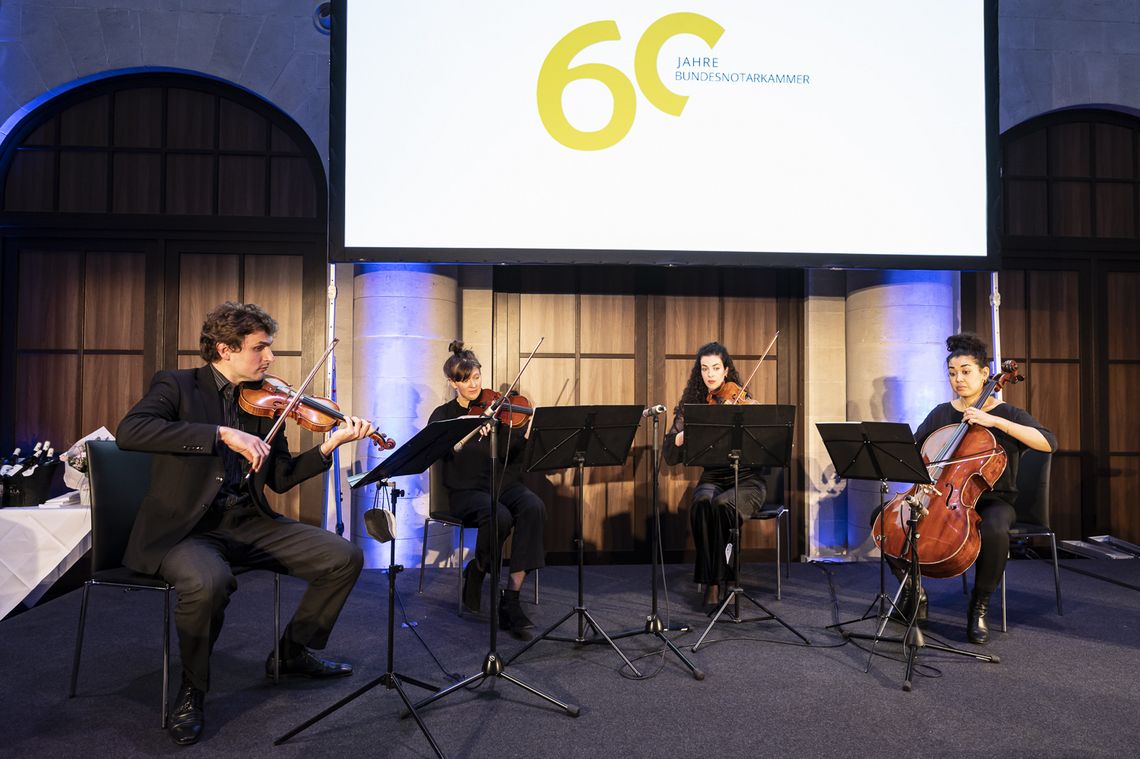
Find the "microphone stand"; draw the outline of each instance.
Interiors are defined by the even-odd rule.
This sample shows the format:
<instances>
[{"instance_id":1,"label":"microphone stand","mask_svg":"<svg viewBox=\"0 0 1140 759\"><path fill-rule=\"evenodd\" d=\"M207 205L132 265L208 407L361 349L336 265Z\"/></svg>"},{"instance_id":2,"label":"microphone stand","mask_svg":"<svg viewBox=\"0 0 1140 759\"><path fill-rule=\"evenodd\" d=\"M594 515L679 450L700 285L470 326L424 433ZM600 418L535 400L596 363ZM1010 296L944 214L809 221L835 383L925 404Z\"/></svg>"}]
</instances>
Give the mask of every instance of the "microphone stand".
<instances>
[{"instance_id":1,"label":"microphone stand","mask_svg":"<svg viewBox=\"0 0 1140 759\"><path fill-rule=\"evenodd\" d=\"M615 639L645 634L657 637L674 653L691 672L696 680L703 680L705 675L664 633L673 631L684 632L690 630L686 624L676 628L667 627L658 615L658 590L659 556L661 549L659 492L659 481L661 450L661 437L659 433L659 424L660 412L655 411L652 415L653 420L652 431L653 454L652 473L652 512L651 577L651 612L646 618L644 629L626 631L610 636Z\"/></svg>"}]
</instances>

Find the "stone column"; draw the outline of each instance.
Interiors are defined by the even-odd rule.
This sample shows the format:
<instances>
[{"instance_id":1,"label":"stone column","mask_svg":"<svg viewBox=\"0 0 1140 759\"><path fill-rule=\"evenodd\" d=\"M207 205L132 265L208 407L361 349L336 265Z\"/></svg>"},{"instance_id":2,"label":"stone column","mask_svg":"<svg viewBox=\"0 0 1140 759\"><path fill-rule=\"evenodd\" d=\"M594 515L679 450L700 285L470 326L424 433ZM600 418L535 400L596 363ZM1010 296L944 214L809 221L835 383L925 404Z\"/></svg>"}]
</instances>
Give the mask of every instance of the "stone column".
<instances>
[{"instance_id":1,"label":"stone column","mask_svg":"<svg viewBox=\"0 0 1140 759\"><path fill-rule=\"evenodd\" d=\"M425 426L432 409L452 396L441 371L449 342L458 336L459 295L456 267L406 264L359 264L354 280L353 351L353 411L376 422L380 430L402 444ZM397 505L397 562L409 567L419 566L424 517L428 514L428 474L396 478L396 487L406 492ZM376 487L370 486L352 492L353 538L365 552L367 567L388 566L388 550L368 536L363 523L363 513L375 503ZM389 454L373 446L358 445L356 466L366 472ZM439 550L429 553L429 562Z\"/></svg>"},{"instance_id":2,"label":"stone column","mask_svg":"<svg viewBox=\"0 0 1140 759\"><path fill-rule=\"evenodd\" d=\"M945 367L945 338L957 331L959 323L959 276L957 272L913 271L852 271L847 273L846 328L846 384L848 421L903 421L915 429L932 407L950 398ZM869 518L879 502L879 485L875 482L850 480L847 484L848 545L852 559L878 554L870 537ZM900 488L893 485L888 497Z\"/></svg>"}]
</instances>

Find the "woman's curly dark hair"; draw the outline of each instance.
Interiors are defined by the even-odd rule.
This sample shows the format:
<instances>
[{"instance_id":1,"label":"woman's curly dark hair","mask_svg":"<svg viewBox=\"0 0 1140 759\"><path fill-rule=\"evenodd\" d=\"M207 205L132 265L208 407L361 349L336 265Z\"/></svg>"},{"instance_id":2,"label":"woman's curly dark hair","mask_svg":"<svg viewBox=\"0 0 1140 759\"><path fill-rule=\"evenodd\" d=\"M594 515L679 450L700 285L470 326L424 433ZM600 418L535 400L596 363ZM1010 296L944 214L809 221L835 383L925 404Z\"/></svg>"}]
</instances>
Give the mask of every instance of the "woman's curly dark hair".
<instances>
[{"instance_id":1,"label":"woman's curly dark hair","mask_svg":"<svg viewBox=\"0 0 1140 759\"><path fill-rule=\"evenodd\" d=\"M701 346L696 353L693 366L687 383L680 400L674 411L675 415L682 414L684 404L702 404L707 402L708 390L703 381L700 362L702 357L714 355L719 357L726 369L725 382L731 381L741 385L741 379L733 361L727 349L718 342L714 341Z\"/></svg>"},{"instance_id":2,"label":"woman's curly dark hair","mask_svg":"<svg viewBox=\"0 0 1140 759\"><path fill-rule=\"evenodd\" d=\"M275 320L260 307L254 304L227 301L214 308L205 318L200 335L200 355L208 364L217 361L221 358L217 348L219 342L234 350L240 349L246 336L263 329L271 337L276 333L278 326Z\"/></svg>"},{"instance_id":3,"label":"woman's curly dark hair","mask_svg":"<svg viewBox=\"0 0 1140 759\"><path fill-rule=\"evenodd\" d=\"M481 364L472 350L464 348L464 343L460 340L455 340L450 343L448 348L452 355L446 360L443 366L443 374L450 380L457 383L467 380L475 370L481 368Z\"/></svg>"},{"instance_id":4,"label":"woman's curly dark hair","mask_svg":"<svg viewBox=\"0 0 1140 759\"><path fill-rule=\"evenodd\" d=\"M973 333L967 332L953 335L945 339L948 352L947 363L953 358L964 356L970 356L981 369L989 368L989 358L987 354L987 347L980 337Z\"/></svg>"}]
</instances>

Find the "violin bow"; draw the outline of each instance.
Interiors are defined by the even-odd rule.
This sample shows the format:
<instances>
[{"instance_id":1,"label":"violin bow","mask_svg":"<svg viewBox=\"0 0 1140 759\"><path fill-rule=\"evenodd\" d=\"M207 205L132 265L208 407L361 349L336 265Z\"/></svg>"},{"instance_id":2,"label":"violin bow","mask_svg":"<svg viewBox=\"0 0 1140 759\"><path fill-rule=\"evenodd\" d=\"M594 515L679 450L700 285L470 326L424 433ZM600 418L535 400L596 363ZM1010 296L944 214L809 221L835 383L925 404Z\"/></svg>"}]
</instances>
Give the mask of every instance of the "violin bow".
<instances>
[{"instance_id":1,"label":"violin bow","mask_svg":"<svg viewBox=\"0 0 1140 759\"><path fill-rule=\"evenodd\" d=\"M763 354L746 381L742 385L736 397L734 397L732 403L737 404L744 399L746 389L748 385L754 377L757 371L764 361L773 347L781 331L777 330Z\"/></svg>"}]
</instances>

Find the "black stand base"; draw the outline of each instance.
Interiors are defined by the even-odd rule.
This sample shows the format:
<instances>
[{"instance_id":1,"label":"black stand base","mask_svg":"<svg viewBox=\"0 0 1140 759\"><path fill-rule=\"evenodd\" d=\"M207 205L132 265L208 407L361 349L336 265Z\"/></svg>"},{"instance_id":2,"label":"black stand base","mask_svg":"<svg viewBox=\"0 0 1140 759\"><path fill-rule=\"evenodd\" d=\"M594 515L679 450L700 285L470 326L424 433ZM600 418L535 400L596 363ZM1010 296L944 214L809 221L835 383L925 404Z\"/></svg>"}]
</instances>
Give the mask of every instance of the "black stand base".
<instances>
[{"instance_id":1,"label":"black stand base","mask_svg":"<svg viewBox=\"0 0 1140 759\"><path fill-rule=\"evenodd\" d=\"M624 631L610 637L615 640L640 635L651 635L659 639L669 650L673 652L690 671L696 680L704 680L705 674L664 634L668 632L687 632L691 629L688 625L682 624L678 627L667 627L657 614L647 615L644 628L640 629Z\"/></svg>"},{"instance_id":2,"label":"black stand base","mask_svg":"<svg viewBox=\"0 0 1140 759\"><path fill-rule=\"evenodd\" d=\"M612 638L605 632L593 617L585 606L580 605L574 607L559 620L526 644L508 659L507 663L513 661L542 640L546 640L575 643L580 645L598 642L597 637L586 637L585 630L587 625L593 630L596 636L600 636L618 654L633 673L637 676L641 674L616 644ZM574 638L554 636L550 634L574 616L578 616L578 634Z\"/></svg>"},{"instance_id":3,"label":"black stand base","mask_svg":"<svg viewBox=\"0 0 1140 759\"><path fill-rule=\"evenodd\" d=\"M483 663L481 671L439 691L416 704L414 708L409 705L409 712L415 718L415 708L421 708L454 692L474 684L480 684L488 678L493 677L501 678L546 701L562 710L573 717L579 717L580 710L578 706L564 703L524 682L506 672L506 663L493 651L488 654Z\"/></svg>"},{"instance_id":4,"label":"black stand base","mask_svg":"<svg viewBox=\"0 0 1140 759\"><path fill-rule=\"evenodd\" d=\"M751 596L739 586L733 586L729 590L724 600L715 612L709 624L692 648L695 653L714 626L723 616L726 620L736 624L747 622L774 620L796 636L806 645L811 645L807 638L781 619ZM740 600L741 596L763 612L765 616L749 618L742 618ZM734 607L732 611L727 610L731 603Z\"/></svg>"}]
</instances>

